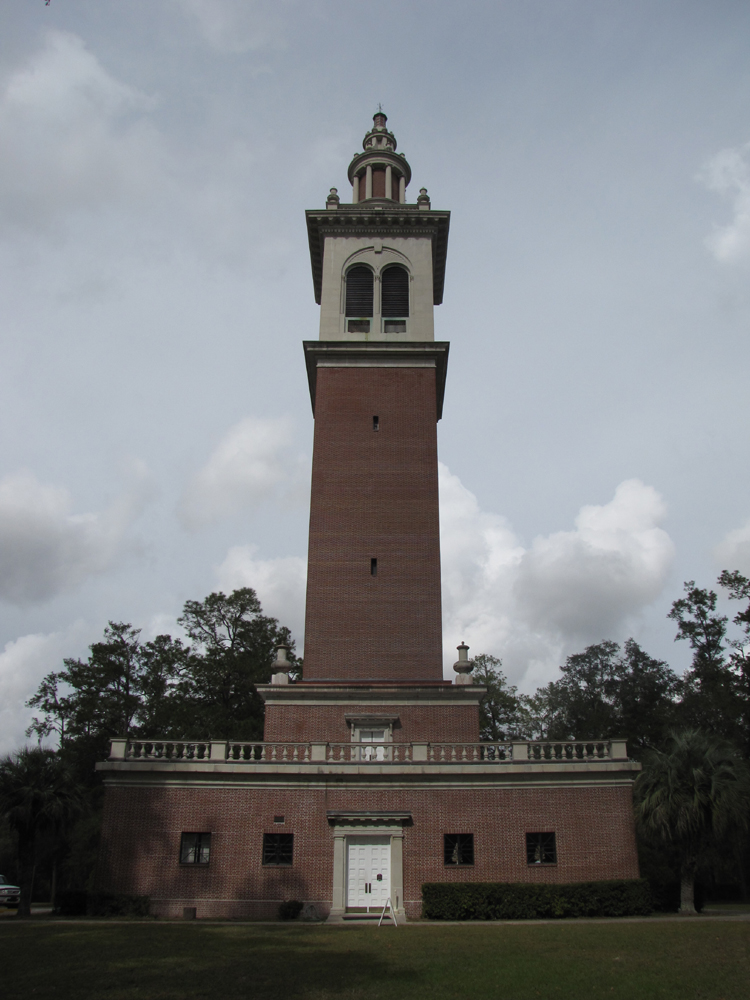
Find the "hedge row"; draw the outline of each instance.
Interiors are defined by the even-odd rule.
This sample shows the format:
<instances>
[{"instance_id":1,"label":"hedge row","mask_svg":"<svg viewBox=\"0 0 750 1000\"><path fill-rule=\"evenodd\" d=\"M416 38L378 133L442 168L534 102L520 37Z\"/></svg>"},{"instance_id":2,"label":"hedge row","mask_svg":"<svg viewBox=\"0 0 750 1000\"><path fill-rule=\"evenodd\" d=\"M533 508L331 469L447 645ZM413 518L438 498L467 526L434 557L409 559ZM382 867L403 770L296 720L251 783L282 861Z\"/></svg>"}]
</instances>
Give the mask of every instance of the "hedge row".
<instances>
[{"instance_id":1,"label":"hedge row","mask_svg":"<svg viewBox=\"0 0 750 1000\"><path fill-rule=\"evenodd\" d=\"M485 920L615 916L647 915L653 909L649 885L645 879L575 883L547 884L507 883L427 883L422 886L423 917L438 920Z\"/></svg>"},{"instance_id":2,"label":"hedge row","mask_svg":"<svg viewBox=\"0 0 750 1000\"><path fill-rule=\"evenodd\" d=\"M79 889L66 889L57 891L55 912L63 916L134 916L141 917L149 915L150 901L149 896L135 896L97 891L92 892Z\"/></svg>"}]
</instances>

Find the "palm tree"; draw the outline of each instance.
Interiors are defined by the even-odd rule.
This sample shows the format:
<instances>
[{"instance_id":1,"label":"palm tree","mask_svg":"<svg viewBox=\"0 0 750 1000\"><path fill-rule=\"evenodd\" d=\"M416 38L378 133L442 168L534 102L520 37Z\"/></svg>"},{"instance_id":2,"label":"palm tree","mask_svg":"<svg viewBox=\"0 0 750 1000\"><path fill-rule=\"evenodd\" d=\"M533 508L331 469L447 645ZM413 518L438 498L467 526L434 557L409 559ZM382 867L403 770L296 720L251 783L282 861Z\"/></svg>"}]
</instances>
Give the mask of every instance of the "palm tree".
<instances>
[{"instance_id":1,"label":"palm tree","mask_svg":"<svg viewBox=\"0 0 750 1000\"><path fill-rule=\"evenodd\" d=\"M45 830L58 830L82 808L82 791L67 766L54 751L39 747L22 749L13 754L0 759L0 813L17 835L21 893L17 917L22 918L30 916L32 887L35 863L35 850L37 834Z\"/></svg>"},{"instance_id":2,"label":"palm tree","mask_svg":"<svg viewBox=\"0 0 750 1000\"><path fill-rule=\"evenodd\" d=\"M696 873L706 851L711 845L724 840L732 830L746 830L750 805L750 772L746 761L732 744L698 730L687 730L671 734L668 749L652 751L644 757L644 769L635 782L635 802L636 818L645 835L674 844L680 857L681 902L680 913L695 914L694 893Z\"/></svg>"}]
</instances>

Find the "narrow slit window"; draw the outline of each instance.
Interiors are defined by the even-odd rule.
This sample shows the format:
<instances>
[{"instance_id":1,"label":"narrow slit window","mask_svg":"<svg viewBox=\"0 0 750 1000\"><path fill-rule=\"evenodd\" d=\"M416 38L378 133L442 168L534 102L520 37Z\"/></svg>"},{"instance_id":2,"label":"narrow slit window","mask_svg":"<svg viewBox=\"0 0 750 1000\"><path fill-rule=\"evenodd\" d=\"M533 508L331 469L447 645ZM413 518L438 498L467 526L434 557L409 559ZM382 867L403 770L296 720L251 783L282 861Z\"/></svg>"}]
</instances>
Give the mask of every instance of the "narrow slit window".
<instances>
[{"instance_id":1,"label":"narrow slit window","mask_svg":"<svg viewBox=\"0 0 750 1000\"><path fill-rule=\"evenodd\" d=\"M373 431L379 431L379 417L375 415L374 417L373 415Z\"/></svg>"},{"instance_id":2,"label":"narrow slit window","mask_svg":"<svg viewBox=\"0 0 750 1000\"><path fill-rule=\"evenodd\" d=\"M373 577L377 576L377 558L371 558L371 562L370 566L371 574Z\"/></svg>"}]
</instances>

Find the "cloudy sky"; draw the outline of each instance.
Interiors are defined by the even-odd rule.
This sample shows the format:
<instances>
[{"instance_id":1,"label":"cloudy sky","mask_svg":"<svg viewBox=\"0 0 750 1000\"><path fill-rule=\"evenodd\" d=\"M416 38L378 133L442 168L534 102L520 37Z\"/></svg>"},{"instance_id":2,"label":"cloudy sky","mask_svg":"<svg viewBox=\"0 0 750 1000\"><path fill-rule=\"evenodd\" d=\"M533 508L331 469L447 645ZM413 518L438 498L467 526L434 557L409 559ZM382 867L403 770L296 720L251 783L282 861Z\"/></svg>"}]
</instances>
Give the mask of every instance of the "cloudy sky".
<instances>
[{"instance_id":1,"label":"cloudy sky","mask_svg":"<svg viewBox=\"0 0 750 1000\"><path fill-rule=\"evenodd\" d=\"M426 185L435 207L453 212L444 304L436 310L436 336L453 344L440 447L446 666L460 641L502 657L509 677L527 691L552 678L563 656L593 641L631 636L681 670L689 658L664 616L687 578L709 586L723 567L750 572L749 369L750 337L750 8L743 0L616 2L605 0L383 0L376 6L352 0L0 0L0 750L20 742L29 714L23 705L43 675L99 638L107 619L131 621L147 636L173 630L184 601L246 584L256 588L266 609L290 626L301 646L312 420L300 341L318 336L303 209L322 206L331 185L349 198L346 169L380 101L414 172L408 200Z\"/></svg>"}]
</instances>

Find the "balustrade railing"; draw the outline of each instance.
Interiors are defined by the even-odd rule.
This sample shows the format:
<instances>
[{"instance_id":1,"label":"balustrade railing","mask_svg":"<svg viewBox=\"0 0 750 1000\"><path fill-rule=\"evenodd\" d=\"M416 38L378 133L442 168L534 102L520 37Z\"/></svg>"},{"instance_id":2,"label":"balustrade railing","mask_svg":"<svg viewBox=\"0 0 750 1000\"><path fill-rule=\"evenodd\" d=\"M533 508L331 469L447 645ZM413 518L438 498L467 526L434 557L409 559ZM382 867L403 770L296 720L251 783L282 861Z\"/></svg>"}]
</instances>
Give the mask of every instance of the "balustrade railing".
<instances>
[{"instance_id":1,"label":"balustrade railing","mask_svg":"<svg viewBox=\"0 0 750 1000\"><path fill-rule=\"evenodd\" d=\"M326 748L326 762L354 763L408 763L412 761L413 757L412 745L407 743L371 743L350 742L346 743L327 743Z\"/></svg>"},{"instance_id":2,"label":"balustrade railing","mask_svg":"<svg viewBox=\"0 0 750 1000\"><path fill-rule=\"evenodd\" d=\"M128 741L125 754L126 759L143 760L206 760L210 759L211 742L157 741Z\"/></svg>"},{"instance_id":3,"label":"balustrade railing","mask_svg":"<svg viewBox=\"0 0 750 1000\"><path fill-rule=\"evenodd\" d=\"M612 759L611 743L603 741L566 741L562 742L542 741L533 741L525 744L529 761L560 761L558 762L605 760Z\"/></svg>"},{"instance_id":4,"label":"balustrade railing","mask_svg":"<svg viewBox=\"0 0 750 1000\"><path fill-rule=\"evenodd\" d=\"M218 762L259 764L311 763L373 764L481 764L566 763L627 760L625 741L490 741L479 743L284 743L253 741L208 741L128 740L121 738L112 741L110 759L141 761Z\"/></svg>"},{"instance_id":5,"label":"balustrade railing","mask_svg":"<svg viewBox=\"0 0 750 1000\"><path fill-rule=\"evenodd\" d=\"M310 760L311 747L309 743L228 742L226 756L227 761L268 762L304 762Z\"/></svg>"},{"instance_id":6,"label":"balustrade railing","mask_svg":"<svg viewBox=\"0 0 750 1000\"><path fill-rule=\"evenodd\" d=\"M484 743L459 743L429 744L427 758L429 762L438 763L465 763L506 762L513 761L512 742L486 742Z\"/></svg>"}]
</instances>

